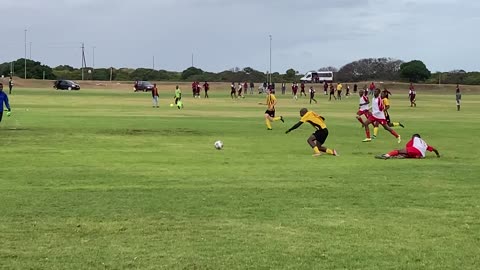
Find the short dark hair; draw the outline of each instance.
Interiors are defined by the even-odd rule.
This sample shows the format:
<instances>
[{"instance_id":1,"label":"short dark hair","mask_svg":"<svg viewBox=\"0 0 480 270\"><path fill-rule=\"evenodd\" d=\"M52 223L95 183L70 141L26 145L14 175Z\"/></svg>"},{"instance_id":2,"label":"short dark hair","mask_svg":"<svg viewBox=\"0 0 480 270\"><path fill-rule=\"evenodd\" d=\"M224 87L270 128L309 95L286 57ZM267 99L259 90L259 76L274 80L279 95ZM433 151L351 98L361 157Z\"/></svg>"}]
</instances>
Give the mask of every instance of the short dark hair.
<instances>
[{"instance_id":1,"label":"short dark hair","mask_svg":"<svg viewBox=\"0 0 480 270\"><path fill-rule=\"evenodd\" d=\"M308 109L306 108L302 108L300 111L300 113L302 116L306 114L308 111Z\"/></svg>"},{"instance_id":2,"label":"short dark hair","mask_svg":"<svg viewBox=\"0 0 480 270\"><path fill-rule=\"evenodd\" d=\"M412 137L416 137L421 138L420 134L416 133L417 134L413 134Z\"/></svg>"}]
</instances>

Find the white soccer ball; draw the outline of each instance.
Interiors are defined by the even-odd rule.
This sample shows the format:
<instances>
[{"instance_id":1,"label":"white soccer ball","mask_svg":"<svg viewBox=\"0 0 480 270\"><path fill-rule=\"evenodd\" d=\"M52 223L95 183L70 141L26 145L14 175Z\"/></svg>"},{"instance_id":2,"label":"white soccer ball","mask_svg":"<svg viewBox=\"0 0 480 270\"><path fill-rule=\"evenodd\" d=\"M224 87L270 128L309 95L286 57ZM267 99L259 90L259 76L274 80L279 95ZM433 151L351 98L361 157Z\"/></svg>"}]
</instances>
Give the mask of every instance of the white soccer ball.
<instances>
[{"instance_id":1,"label":"white soccer ball","mask_svg":"<svg viewBox=\"0 0 480 270\"><path fill-rule=\"evenodd\" d=\"M221 150L223 147L223 142L219 140L215 142L214 145L217 150Z\"/></svg>"}]
</instances>

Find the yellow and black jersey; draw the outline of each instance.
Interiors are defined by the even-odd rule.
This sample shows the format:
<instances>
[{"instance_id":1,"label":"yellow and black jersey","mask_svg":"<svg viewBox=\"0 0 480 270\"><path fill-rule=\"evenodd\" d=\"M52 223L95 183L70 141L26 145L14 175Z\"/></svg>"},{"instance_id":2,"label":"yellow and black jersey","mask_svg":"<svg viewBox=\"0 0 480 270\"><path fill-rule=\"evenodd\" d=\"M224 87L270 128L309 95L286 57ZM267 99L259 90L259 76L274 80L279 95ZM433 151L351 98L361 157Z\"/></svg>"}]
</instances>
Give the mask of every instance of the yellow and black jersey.
<instances>
[{"instance_id":1,"label":"yellow and black jersey","mask_svg":"<svg viewBox=\"0 0 480 270\"><path fill-rule=\"evenodd\" d=\"M389 99L387 98L383 98L383 100L382 100L384 104L385 108L387 106L390 106Z\"/></svg>"},{"instance_id":2,"label":"yellow and black jersey","mask_svg":"<svg viewBox=\"0 0 480 270\"><path fill-rule=\"evenodd\" d=\"M277 102L275 95L273 94L268 94L266 100L267 109L275 110L276 100Z\"/></svg>"},{"instance_id":3,"label":"yellow and black jersey","mask_svg":"<svg viewBox=\"0 0 480 270\"><path fill-rule=\"evenodd\" d=\"M326 119L312 111L308 111L300 120L300 122L305 123L309 123L315 128L318 130L322 129L326 129L327 127L324 121Z\"/></svg>"}]
</instances>

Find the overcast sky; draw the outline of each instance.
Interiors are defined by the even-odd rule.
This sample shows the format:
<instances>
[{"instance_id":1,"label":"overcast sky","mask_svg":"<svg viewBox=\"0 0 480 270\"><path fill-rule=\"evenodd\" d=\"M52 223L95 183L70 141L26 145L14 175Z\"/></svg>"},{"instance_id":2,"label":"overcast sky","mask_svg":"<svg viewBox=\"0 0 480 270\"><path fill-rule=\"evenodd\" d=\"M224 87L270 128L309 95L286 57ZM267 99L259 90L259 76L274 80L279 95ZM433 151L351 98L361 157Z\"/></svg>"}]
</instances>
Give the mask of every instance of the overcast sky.
<instances>
[{"instance_id":1,"label":"overcast sky","mask_svg":"<svg viewBox=\"0 0 480 270\"><path fill-rule=\"evenodd\" d=\"M272 71L285 72L289 67L304 72L326 66L339 67L357 59L375 57L390 57L408 61L416 59L423 60L431 71L447 71L455 69L480 70L479 52L480 1L465 0L288 0L82 0L0 0L2 19L0 50L0 63L24 57L24 29L27 29L27 58L31 55L33 59L52 66L65 64L81 67L81 42L85 44L87 65L91 66L95 57L95 67L152 67L155 56L155 68L179 71L191 66L193 52L195 66L204 70L217 72L235 67L243 68L249 66L262 71L269 70L269 35L272 35Z\"/></svg>"}]
</instances>

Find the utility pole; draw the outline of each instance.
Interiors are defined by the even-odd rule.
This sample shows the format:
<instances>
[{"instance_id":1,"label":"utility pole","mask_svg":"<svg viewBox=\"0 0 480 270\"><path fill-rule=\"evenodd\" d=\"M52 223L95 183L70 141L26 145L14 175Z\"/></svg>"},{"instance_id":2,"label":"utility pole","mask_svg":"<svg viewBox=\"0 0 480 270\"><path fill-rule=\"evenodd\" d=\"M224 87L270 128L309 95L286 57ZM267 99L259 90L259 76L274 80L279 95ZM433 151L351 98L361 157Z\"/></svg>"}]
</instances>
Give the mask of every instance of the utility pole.
<instances>
[{"instance_id":1,"label":"utility pole","mask_svg":"<svg viewBox=\"0 0 480 270\"><path fill-rule=\"evenodd\" d=\"M94 80L94 75L95 71L94 73L95 67L95 48L97 47L93 46L92 49L92 74L91 79Z\"/></svg>"},{"instance_id":2,"label":"utility pole","mask_svg":"<svg viewBox=\"0 0 480 270\"><path fill-rule=\"evenodd\" d=\"M29 42L29 60L32 60L32 42Z\"/></svg>"},{"instance_id":3,"label":"utility pole","mask_svg":"<svg viewBox=\"0 0 480 270\"><path fill-rule=\"evenodd\" d=\"M155 70L155 56L152 57L153 64L152 62L153 66L152 64L152 69Z\"/></svg>"},{"instance_id":4,"label":"utility pole","mask_svg":"<svg viewBox=\"0 0 480 270\"><path fill-rule=\"evenodd\" d=\"M25 29L24 32L24 51L25 49L24 54L24 79L28 78L27 77L27 29Z\"/></svg>"},{"instance_id":5,"label":"utility pole","mask_svg":"<svg viewBox=\"0 0 480 270\"><path fill-rule=\"evenodd\" d=\"M194 55L192 52L191 59L191 66L194 67Z\"/></svg>"},{"instance_id":6,"label":"utility pole","mask_svg":"<svg viewBox=\"0 0 480 270\"><path fill-rule=\"evenodd\" d=\"M270 45L270 49L269 54L270 52L270 57L269 74L270 74L269 81L270 85L272 82L272 35L269 35Z\"/></svg>"},{"instance_id":7,"label":"utility pole","mask_svg":"<svg viewBox=\"0 0 480 270\"><path fill-rule=\"evenodd\" d=\"M93 46L92 49L92 68L95 69L95 48L97 47Z\"/></svg>"},{"instance_id":8,"label":"utility pole","mask_svg":"<svg viewBox=\"0 0 480 270\"><path fill-rule=\"evenodd\" d=\"M84 70L86 67L85 51L85 47L83 42L82 44L82 48L81 46L82 52L82 65L81 72L82 80L84 80Z\"/></svg>"}]
</instances>

